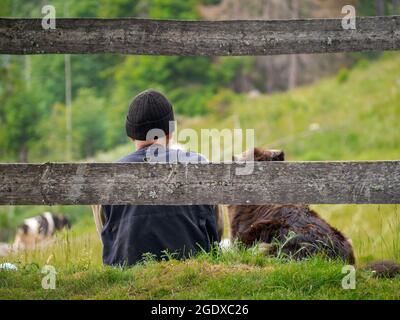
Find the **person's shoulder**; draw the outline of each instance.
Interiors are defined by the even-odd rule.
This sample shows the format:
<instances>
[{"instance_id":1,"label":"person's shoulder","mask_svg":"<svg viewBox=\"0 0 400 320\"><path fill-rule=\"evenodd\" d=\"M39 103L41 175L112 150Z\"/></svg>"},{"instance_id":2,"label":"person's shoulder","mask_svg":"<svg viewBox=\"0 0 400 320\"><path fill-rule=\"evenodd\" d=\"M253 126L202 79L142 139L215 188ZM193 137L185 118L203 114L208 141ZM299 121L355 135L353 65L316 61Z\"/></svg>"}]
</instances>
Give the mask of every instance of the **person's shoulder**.
<instances>
[{"instance_id":1,"label":"person's shoulder","mask_svg":"<svg viewBox=\"0 0 400 320\"><path fill-rule=\"evenodd\" d=\"M116 163L121 163L132 162L132 156L133 158L132 154L128 154L130 155L126 155L121 158L117 160L116 159Z\"/></svg>"},{"instance_id":2,"label":"person's shoulder","mask_svg":"<svg viewBox=\"0 0 400 320\"><path fill-rule=\"evenodd\" d=\"M199 159L200 162L207 163L208 161L208 159L203 155L199 153L193 152L191 152L191 156L196 158Z\"/></svg>"},{"instance_id":3,"label":"person's shoulder","mask_svg":"<svg viewBox=\"0 0 400 320\"><path fill-rule=\"evenodd\" d=\"M208 162L207 158L203 155L202 154L191 151L189 151L177 150L177 151L179 155L179 162L201 163L206 163Z\"/></svg>"},{"instance_id":4,"label":"person's shoulder","mask_svg":"<svg viewBox=\"0 0 400 320\"><path fill-rule=\"evenodd\" d=\"M139 153L136 151L124 156L116 161L116 163L123 163L138 162L142 162L143 160Z\"/></svg>"}]
</instances>

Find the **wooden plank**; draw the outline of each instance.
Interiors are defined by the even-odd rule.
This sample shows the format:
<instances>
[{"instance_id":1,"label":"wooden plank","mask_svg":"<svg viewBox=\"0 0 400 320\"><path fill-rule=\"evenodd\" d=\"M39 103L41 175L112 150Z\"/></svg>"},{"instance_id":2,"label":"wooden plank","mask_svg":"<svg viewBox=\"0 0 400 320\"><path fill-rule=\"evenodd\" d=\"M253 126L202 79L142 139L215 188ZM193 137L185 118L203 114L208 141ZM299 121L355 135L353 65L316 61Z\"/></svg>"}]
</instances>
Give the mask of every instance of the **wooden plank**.
<instances>
[{"instance_id":1,"label":"wooden plank","mask_svg":"<svg viewBox=\"0 0 400 320\"><path fill-rule=\"evenodd\" d=\"M56 30L43 30L40 19L18 19L4 18L0 19L0 54L44 54L67 53L77 54L110 53L145 55L217 56L269 55L282 54L396 50L400 50L400 15L389 17L357 17L357 30L343 30L340 19L277 20L273 21L187 21L135 19L56 19Z\"/></svg>"},{"instance_id":2,"label":"wooden plank","mask_svg":"<svg viewBox=\"0 0 400 320\"><path fill-rule=\"evenodd\" d=\"M255 162L252 175L237 175L237 169L243 168L244 164L170 164L126 163L106 164L102 163L36 164L0 164L0 204L178 204L250 204L273 203L328 203L332 204L347 203L374 203L379 204L400 203L400 161L380 161L376 162Z\"/></svg>"}]
</instances>

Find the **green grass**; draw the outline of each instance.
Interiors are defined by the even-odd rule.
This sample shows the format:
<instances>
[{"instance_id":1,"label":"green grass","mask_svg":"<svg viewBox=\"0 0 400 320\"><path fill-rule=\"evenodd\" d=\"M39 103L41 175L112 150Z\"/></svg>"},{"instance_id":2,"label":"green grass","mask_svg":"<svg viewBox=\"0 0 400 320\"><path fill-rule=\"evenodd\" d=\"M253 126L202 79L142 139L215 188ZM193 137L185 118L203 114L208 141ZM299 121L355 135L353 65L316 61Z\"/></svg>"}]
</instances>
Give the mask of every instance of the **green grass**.
<instances>
[{"instance_id":1,"label":"green grass","mask_svg":"<svg viewBox=\"0 0 400 320\"><path fill-rule=\"evenodd\" d=\"M366 262L379 259L392 259L400 262L400 210L397 205L319 205L313 207L317 212L334 226L345 233L344 234L352 239L357 260L361 262Z\"/></svg>"},{"instance_id":2,"label":"green grass","mask_svg":"<svg viewBox=\"0 0 400 320\"><path fill-rule=\"evenodd\" d=\"M11 259L18 265L19 271L0 271L0 299L163 299L400 299L400 277L392 279L374 279L367 270L359 269L356 274L356 290L344 290L341 285L342 279L342 263L338 261L328 261L318 257L299 262L265 258L263 254L256 250L235 249L231 251L215 251L211 254L201 254L197 257L183 261L165 259L162 263L149 260L130 269L103 267L99 260L97 252L99 243L92 243L97 239L72 237L68 240L62 239L52 247L15 256ZM41 286L42 276L41 269L46 262L55 266L57 271L56 290L44 290Z\"/></svg>"},{"instance_id":3,"label":"green grass","mask_svg":"<svg viewBox=\"0 0 400 320\"><path fill-rule=\"evenodd\" d=\"M241 250L222 253L217 256L205 255L182 262L172 260L156 263L151 261L127 270L103 267L101 261L101 244L94 230L90 208L83 206L19 206L0 208L0 239L12 239L12 234L1 234L6 230L11 230L26 217L39 214L45 210L65 213L73 218L74 228L72 232L60 234L55 243L49 247L21 253L0 259L18 264L19 268L17 272L0 271L0 299L31 298L78 299L95 298L179 299L212 298L233 299L400 299L400 279L372 279L369 273L360 269L357 273L357 290L342 290L341 285L341 263L317 258L308 261L287 263L277 259L267 259L257 252ZM203 128L255 128L256 145L283 149L288 160L375 160L400 158L400 58L400 54L387 54L379 61L372 64L361 63L350 71L341 71L338 75L307 87L297 89L291 92L251 98L246 95L235 95L227 91L222 91L209 104L211 115L204 117L180 119L178 129L193 128L199 131ZM392 259L400 262L400 211L396 205L320 205L312 207L332 224L352 239L359 267L367 261L381 259ZM57 268L57 289L48 291L41 288L41 274L39 269L48 262ZM133 145L119 146L114 152L99 154L93 161L113 161L133 149ZM312 123L318 123L321 130L309 130Z\"/></svg>"}]
</instances>

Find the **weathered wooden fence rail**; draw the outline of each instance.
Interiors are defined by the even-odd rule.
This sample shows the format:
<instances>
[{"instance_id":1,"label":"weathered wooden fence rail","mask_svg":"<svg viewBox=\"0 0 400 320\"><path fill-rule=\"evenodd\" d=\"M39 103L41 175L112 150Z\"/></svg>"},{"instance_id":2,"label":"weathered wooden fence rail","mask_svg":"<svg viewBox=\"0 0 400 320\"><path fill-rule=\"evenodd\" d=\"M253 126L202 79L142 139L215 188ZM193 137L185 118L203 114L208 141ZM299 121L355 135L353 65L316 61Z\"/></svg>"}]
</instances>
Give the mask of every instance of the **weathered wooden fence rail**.
<instances>
[{"instance_id":1,"label":"weathered wooden fence rail","mask_svg":"<svg viewBox=\"0 0 400 320\"><path fill-rule=\"evenodd\" d=\"M400 16L388 17L357 17L357 30L343 30L341 19L278 20L272 21L188 21L135 19L56 19L56 30L43 30L41 19L20 19L4 18L0 19L0 54L38 54L61 53L91 54L96 53L113 53L143 55L219 56L266 55L280 54L367 51L400 50Z\"/></svg>"},{"instance_id":2,"label":"weathered wooden fence rail","mask_svg":"<svg viewBox=\"0 0 400 320\"><path fill-rule=\"evenodd\" d=\"M328 203L332 204L347 203L373 203L377 204L400 203L400 161L382 161L368 162L255 162L253 175L236 175L236 168L243 168L243 164L158 164L140 163L120 164L80 163L58 164L0 164L0 205L15 204L197 204L237 204L284 203Z\"/></svg>"}]
</instances>

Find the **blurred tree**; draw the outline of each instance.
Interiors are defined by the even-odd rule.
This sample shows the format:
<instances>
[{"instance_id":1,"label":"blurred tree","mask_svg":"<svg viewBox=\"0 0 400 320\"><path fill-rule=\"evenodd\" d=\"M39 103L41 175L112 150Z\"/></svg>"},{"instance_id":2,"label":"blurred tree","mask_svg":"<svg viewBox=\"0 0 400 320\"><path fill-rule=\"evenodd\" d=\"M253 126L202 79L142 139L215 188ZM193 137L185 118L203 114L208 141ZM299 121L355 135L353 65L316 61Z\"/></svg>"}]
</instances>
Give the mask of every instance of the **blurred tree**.
<instances>
[{"instance_id":1,"label":"blurred tree","mask_svg":"<svg viewBox=\"0 0 400 320\"><path fill-rule=\"evenodd\" d=\"M349 64L349 58L343 54L317 55L292 55L260 56L252 58L253 62L253 66L247 75L241 71L234 77L236 85L234 91L243 92L248 92L254 89L269 93L291 89L298 85L306 84L336 71L345 64ZM338 17L341 13L341 8L346 4L355 4L356 0L275 0L222 0L216 5L199 5L199 11L202 17L209 20L238 19L276 19L315 18Z\"/></svg>"},{"instance_id":2,"label":"blurred tree","mask_svg":"<svg viewBox=\"0 0 400 320\"><path fill-rule=\"evenodd\" d=\"M93 90L87 89L83 89L79 91L77 98L74 101L74 108L72 117L74 126L73 134L74 148L74 158L78 159L92 156L97 152L105 149L105 142L107 130L107 121L105 112L106 108L106 104L105 99L97 96Z\"/></svg>"},{"instance_id":3,"label":"blurred tree","mask_svg":"<svg viewBox=\"0 0 400 320\"><path fill-rule=\"evenodd\" d=\"M2 67L1 74L0 107L0 147L4 153L4 157L12 157L17 159L21 162L28 162L29 148L37 141L39 134L37 129L40 122L42 113L39 102L37 98L36 91L33 90L24 82L23 69L20 67L24 57L12 57L8 63Z\"/></svg>"},{"instance_id":4,"label":"blurred tree","mask_svg":"<svg viewBox=\"0 0 400 320\"><path fill-rule=\"evenodd\" d=\"M137 10L138 4L141 0L98 0L97 3L98 3L97 16L103 18L127 17L132 17L137 16L138 12Z\"/></svg>"},{"instance_id":5,"label":"blurred tree","mask_svg":"<svg viewBox=\"0 0 400 320\"><path fill-rule=\"evenodd\" d=\"M104 98L97 97L94 90L84 88L78 92L77 96L74 101L74 109L72 114L73 128L73 159L80 159L90 157L97 152L105 149L105 143L107 132L106 103ZM49 134L42 140L40 146L37 146L37 151L47 155L53 154L53 158L58 161L66 161L65 138L66 134L65 117L66 108L63 103L58 103L53 106L53 110L49 120L41 123L41 129Z\"/></svg>"}]
</instances>

